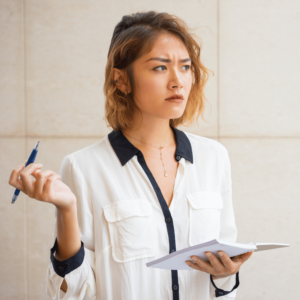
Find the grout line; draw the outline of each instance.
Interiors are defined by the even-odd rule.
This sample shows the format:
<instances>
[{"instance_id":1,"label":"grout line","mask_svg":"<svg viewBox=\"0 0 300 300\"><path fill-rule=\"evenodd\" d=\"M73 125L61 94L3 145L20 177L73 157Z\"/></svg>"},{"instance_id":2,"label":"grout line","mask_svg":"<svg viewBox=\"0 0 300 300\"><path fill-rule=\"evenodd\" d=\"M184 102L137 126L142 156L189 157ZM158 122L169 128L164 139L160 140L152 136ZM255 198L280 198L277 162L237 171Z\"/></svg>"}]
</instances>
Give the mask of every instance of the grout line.
<instances>
[{"instance_id":1,"label":"grout line","mask_svg":"<svg viewBox=\"0 0 300 300\"><path fill-rule=\"evenodd\" d=\"M221 136L218 138L223 139L300 139L300 136L268 136L236 136Z\"/></svg>"},{"instance_id":2,"label":"grout line","mask_svg":"<svg viewBox=\"0 0 300 300\"><path fill-rule=\"evenodd\" d=\"M26 72L26 23L25 19L26 15L25 10L25 0L22 1L23 24L23 31L22 29L23 37L23 89L24 93L23 97L24 101L24 120L25 142L24 157L26 157L26 152L28 140L27 142L27 99ZM25 198L24 203L24 232L25 242L24 241L25 256L25 300L29 299L28 298L28 272L29 274L28 265L28 198L24 195Z\"/></svg>"},{"instance_id":3,"label":"grout line","mask_svg":"<svg viewBox=\"0 0 300 300\"><path fill-rule=\"evenodd\" d=\"M32 138L36 139L40 138L51 139L67 139L65 138L72 139L79 139L77 138L86 139L94 139L98 138L99 139L104 137L107 135L97 136L45 136L39 135L31 136L26 134L25 136L17 136L19 135L11 136L1 136L0 134L0 138Z\"/></svg>"},{"instance_id":4,"label":"grout line","mask_svg":"<svg viewBox=\"0 0 300 300\"><path fill-rule=\"evenodd\" d=\"M220 31L219 24L219 0L217 0L217 79L216 77L217 81L217 138L219 142L220 136L220 106L220 76L219 71L220 73L220 58L219 51L220 53L219 46L219 29Z\"/></svg>"},{"instance_id":5,"label":"grout line","mask_svg":"<svg viewBox=\"0 0 300 300\"><path fill-rule=\"evenodd\" d=\"M214 136L198 135L200 136L209 138L220 139L300 139L300 136L222 136L220 135ZM2 138L25 138L26 140L30 138L41 139L100 139L106 136L62 136L64 137L58 136L31 136L28 135L24 136L0 136L0 140Z\"/></svg>"}]
</instances>

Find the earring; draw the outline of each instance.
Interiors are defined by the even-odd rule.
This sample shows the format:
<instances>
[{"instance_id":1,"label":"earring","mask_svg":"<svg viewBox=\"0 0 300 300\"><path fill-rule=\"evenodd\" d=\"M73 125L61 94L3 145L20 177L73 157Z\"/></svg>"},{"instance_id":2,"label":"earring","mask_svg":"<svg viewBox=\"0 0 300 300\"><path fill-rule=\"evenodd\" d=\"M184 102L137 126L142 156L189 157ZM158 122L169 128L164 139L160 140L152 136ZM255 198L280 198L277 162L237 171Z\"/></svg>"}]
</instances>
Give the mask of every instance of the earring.
<instances>
[{"instance_id":1,"label":"earring","mask_svg":"<svg viewBox=\"0 0 300 300\"><path fill-rule=\"evenodd\" d=\"M119 80L115 80L116 84L118 81Z\"/></svg>"}]
</instances>

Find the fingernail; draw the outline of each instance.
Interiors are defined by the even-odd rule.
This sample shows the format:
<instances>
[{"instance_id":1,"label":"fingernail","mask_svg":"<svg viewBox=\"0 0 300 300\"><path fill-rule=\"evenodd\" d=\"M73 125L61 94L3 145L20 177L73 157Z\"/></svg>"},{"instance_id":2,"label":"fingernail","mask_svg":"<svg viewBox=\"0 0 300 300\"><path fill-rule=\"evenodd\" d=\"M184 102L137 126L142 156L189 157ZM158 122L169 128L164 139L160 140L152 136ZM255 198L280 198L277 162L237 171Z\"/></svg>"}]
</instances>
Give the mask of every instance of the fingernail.
<instances>
[{"instance_id":1,"label":"fingernail","mask_svg":"<svg viewBox=\"0 0 300 300\"><path fill-rule=\"evenodd\" d=\"M218 255L222 257L223 256L223 252L218 252Z\"/></svg>"},{"instance_id":2,"label":"fingernail","mask_svg":"<svg viewBox=\"0 0 300 300\"><path fill-rule=\"evenodd\" d=\"M195 257L191 257L191 260L194 262L196 262L196 258Z\"/></svg>"},{"instance_id":3,"label":"fingernail","mask_svg":"<svg viewBox=\"0 0 300 300\"><path fill-rule=\"evenodd\" d=\"M206 256L209 257L211 256L211 253L205 253Z\"/></svg>"}]
</instances>

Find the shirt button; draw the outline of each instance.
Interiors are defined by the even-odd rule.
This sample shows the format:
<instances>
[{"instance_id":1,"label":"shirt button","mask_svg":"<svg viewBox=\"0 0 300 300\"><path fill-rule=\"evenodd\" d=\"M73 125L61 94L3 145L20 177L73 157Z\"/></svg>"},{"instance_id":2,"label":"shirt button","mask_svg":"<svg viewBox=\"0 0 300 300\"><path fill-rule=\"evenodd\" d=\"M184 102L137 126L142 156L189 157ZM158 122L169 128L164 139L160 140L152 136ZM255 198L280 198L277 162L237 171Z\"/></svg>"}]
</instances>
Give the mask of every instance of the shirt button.
<instances>
[{"instance_id":1,"label":"shirt button","mask_svg":"<svg viewBox=\"0 0 300 300\"><path fill-rule=\"evenodd\" d=\"M174 285L173 288L173 290L178 290L178 286L176 285Z\"/></svg>"},{"instance_id":2,"label":"shirt button","mask_svg":"<svg viewBox=\"0 0 300 300\"><path fill-rule=\"evenodd\" d=\"M181 158L181 156L177 156L175 157L178 162Z\"/></svg>"},{"instance_id":3,"label":"shirt button","mask_svg":"<svg viewBox=\"0 0 300 300\"><path fill-rule=\"evenodd\" d=\"M166 222L169 223L171 222L171 218L166 218Z\"/></svg>"}]
</instances>

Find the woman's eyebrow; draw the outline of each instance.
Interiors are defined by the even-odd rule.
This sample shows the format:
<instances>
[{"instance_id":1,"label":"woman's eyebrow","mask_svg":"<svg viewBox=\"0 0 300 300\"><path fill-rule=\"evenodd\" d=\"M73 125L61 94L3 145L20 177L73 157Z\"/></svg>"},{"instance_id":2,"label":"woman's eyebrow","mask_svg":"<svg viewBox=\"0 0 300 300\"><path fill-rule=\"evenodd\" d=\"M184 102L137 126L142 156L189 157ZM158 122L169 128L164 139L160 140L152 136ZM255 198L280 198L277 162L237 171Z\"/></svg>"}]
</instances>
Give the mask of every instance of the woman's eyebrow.
<instances>
[{"instance_id":1,"label":"woman's eyebrow","mask_svg":"<svg viewBox=\"0 0 300 300\"><path fill-rule=\"evenodd\" d=\"M155 60L167 63L171 63L172 61L169 59L162 58L158 57L155 57L151 58L144 62L147 62L151 60ZM182 59L178 62L183 63L188 62L192 60L189 58L185 58L187 59Z\"/></svg>"}]
</instances>

